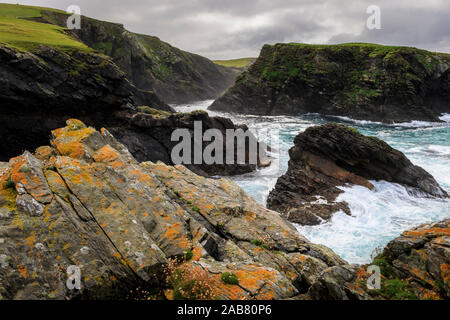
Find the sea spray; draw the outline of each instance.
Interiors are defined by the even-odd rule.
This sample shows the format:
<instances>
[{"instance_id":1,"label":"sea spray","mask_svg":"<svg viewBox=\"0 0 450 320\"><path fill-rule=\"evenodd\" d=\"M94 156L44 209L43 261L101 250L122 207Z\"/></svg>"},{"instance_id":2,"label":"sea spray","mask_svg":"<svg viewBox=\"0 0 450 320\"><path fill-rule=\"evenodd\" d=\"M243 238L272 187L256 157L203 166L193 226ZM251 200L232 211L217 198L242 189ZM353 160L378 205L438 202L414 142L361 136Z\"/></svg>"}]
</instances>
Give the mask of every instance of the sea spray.
<instances>
[{"instance_id":1,"label":"sea spray","mask_svg":"<svg viewBox=\"0 0 450 320\"><path fill-rule=\"evenodd\" d=\"M450 114L443 114L440 123L417 121L389 125L375 122L339 117L323 116L312 114L297 117L289 116L262 116L240 115L207 111L212 115L231 118L236 124L245 123L256 135L260 128L272 128L280 131L279 150L272 155L279 163L274 167L265 168L252 173L230 178L259 202L265 205L269 193L273 188L278 178L286 172L289 159L288 151L293 145L294 138L309 127L330 122L338 122L355 128L363 134L378 137L405 154L413 163L422 167L435 177L442 187L450 191ZM381 181L374 183L376 187L374 191L358 186L343 188L344 192L338 200L348 202L351 210L351 216L341 212L335 214L331 221L322 225L310 227L298 226L299 231L313 242L324 244L331 248L351 263L368 263L373 251L385 245L404 231L423 223L437 221L450 217L450 201L416 197L403 186ZM197 110L206 110L213 101L209 100L189 105L174 106L178 112L187 112ZM257 136L262 141L266 141L264 136Z\"/></svg>"}]
</instances>

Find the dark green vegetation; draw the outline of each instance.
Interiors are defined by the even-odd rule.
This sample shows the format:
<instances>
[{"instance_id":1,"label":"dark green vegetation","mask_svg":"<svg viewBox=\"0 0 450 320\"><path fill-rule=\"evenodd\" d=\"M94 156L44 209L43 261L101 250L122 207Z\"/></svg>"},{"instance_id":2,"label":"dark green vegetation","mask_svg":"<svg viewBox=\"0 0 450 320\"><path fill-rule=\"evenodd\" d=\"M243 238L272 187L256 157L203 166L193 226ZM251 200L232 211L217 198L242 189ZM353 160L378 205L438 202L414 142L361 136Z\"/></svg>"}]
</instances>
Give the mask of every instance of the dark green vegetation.
<instances>
[{"instance_id":1,"label":"dark green vegetation","mask_svg":"<svg viewBox=\"0 0 450 320\"><path fill-rule=\"evenodd\" d=\"M15 189L15 184L12 180L11 176L9 176L4 184L4 188L7 189Z\"/></svg>"},{"instance_id":2,"label":"dark green vegetation","mask_svg":"<svg viewBox=\"0 0 450 320\"><path fill-rule=\"evenodd\" d=\"M188 250L185 255L185 261L190 261L193 257L194 255L192 251L190 250Z\"/></svg>"},{"instance_id":3,"label":"dark green vegetation","mask_svg":"<svg viewBox=\"0 0 450 320\"><path fill-rule=\"evenodd\" d=\"M395 273L392 264L381 254L374 259L372 264L380 267L382 277L381 282L381 289L376 292L385 299L394 300L417 300L418 298L414 292L410 284L404 279L399 278Z\"/></svg>"},{"instance_id":4,"label":"dark green vegetation","mask_svg":"<svg viewBox=\"0 0 450 320\"><path fill-rule=\"evenodd\" d=\"M218 97L233 82L238 71L220 66L205 58L175 48L155 37L128 32L122 25L81 17L81 30L67 30L65 26L69 15L62 11L37 7L3 4L0 8L0 128L2 143L0 147L0 160L7 160L26 149L32 150L48 141L48 132L64 125L68 118L79 118L91 126L111 128L122 137L124 142L141 161L149 160L148 153L154 157L150 160L169 163L170 159L166 154L173 146L164 141L167 132L156 131L154 140L143 133L148 121L157 122L164 118L170 132L182 124L168 118L175 111L164 102L186 102ZM220 122L209 120L210 125L224 127ZM224 120L226 126L232 125Z\"/></svg>"},{"instance_id":5,"label":"dark green vegetation","mask_svg":"<svg viewBox=\"0 0 450 320\"><path fill-rule=\"evenodd\" d=\"M221 275L221 279L224 283L234 285L238 285L239 283L237 276L233 273L226 272Z\"/></svg>"},{"instance_id":6,"label":"dark green vegetation","mask_svg":"<svg viewBox=\"0 0 450 320\"><path fill-rule=\"evenodd\" d=\"M410 47L385 46L372 44L350 43L351 44L333 45L282 44L264 46L259 58L248 70L239 76L234 87L229 90L211 106L211 110L224 110L241 113L272 115L286 114L293 115L308 113L320 113L329 115L348 116L353 118L388 122L397 121L424 120L437 121L441 113L450 112L450 55L430 52Z\"/></svg>"}]
</instances>

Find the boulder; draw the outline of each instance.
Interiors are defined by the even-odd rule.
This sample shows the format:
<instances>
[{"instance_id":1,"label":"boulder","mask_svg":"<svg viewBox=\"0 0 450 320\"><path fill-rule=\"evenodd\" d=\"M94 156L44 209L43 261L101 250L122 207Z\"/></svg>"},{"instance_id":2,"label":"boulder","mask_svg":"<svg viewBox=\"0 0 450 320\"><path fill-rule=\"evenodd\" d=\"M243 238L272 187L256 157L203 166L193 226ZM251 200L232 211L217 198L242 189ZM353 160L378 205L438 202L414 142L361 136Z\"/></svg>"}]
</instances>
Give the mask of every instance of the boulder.
<instances>
[{"instance_id":1,"label":"boulder","mask_svg":"<svg viewBox=\"0 0 450 320\"><path fill-rule=\"evenodd\" d=\"M350 215L350 211L346 202L336 202L337 197L343 192L339 187L347 185L358 185L373 189L372 180L382 180L406 186L410 192L418 196L448 198L446 191L442 189L433 177L423 169L412 164L403 153L390 147L388 144L377 138L363 136L355 129L336 124L327 124L322 126L313 127L298 135L294 142L295 146L289 151L290 155L289 167L287 173L278 180L268 199L268 208L281 212L288 219L293 222L304 225L315 225L330 219L334 213L341 210Z\"/></svg>"}]
</instances>

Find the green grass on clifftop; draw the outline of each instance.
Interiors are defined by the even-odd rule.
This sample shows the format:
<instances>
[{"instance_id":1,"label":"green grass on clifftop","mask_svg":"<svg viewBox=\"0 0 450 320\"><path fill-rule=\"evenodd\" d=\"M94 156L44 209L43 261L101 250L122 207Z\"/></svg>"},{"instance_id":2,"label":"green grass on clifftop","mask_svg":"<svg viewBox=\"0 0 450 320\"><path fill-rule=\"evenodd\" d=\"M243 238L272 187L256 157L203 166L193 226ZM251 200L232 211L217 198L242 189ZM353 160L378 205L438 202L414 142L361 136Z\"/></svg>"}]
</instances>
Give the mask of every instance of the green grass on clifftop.
<instances>
[{"instance_id":1,"label":"green grass on clifftop","mask_svg":"<svg viewBox=\"0 0 450 320\"><path fill-rule=\"evenodd\" d=\"M64 13L61 11L39 7L7 4L0 4L0 43L5 44L23 51L33 51L39 45L46 45L65 50L75 50L92 51L89 47L75 40L65 33L65 29L51 24L35 22L31 19L41 17L42 10L49 11L55 11Z\"/></svg>"},{"instance_id":2,"label":"green grass on clifftop","mask_svg":"<svg viewBox=\"0 0 450 320\"><path fill-rule=\"evenodd\" d=\"M255 58L240 58L242 59L222 60L218 60L212 61L218 65L220 65L226 67L238 68L240 69L245 68L255 61L257 59Z\"/></svg>"}]
</instances>

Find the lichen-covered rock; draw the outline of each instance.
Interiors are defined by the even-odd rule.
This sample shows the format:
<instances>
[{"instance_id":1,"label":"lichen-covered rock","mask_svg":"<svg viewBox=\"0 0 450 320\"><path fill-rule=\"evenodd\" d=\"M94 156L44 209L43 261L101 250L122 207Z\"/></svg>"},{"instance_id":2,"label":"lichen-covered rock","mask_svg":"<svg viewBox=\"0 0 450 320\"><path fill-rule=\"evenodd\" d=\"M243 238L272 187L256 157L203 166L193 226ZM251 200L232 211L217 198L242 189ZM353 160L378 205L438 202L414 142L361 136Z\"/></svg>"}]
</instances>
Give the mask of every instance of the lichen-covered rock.
<instances>
[{"instance_id":1,"label":"lichen-covered rock","mask_svg":"<svg viewBox=\"0 0 450 320\"><path fill-rule=\"evenodd\" d=\"M275 189L270 193L268 200L268 208L281 212L290 221L303 225L315 225L331 218L334 213L340 210L350 214L350 210L345 202L336 202L337 196L343 192L339 187L348 184L359 185L372 189L374 185L368 180L383 180L404 185L419 196L430 196L442 198L448 198L447 193L443 190L432 176L423 169L412 164L403 153L390 147L387 143L374 137L367 137L360 134L357 130L336 124L328 124L310 128L296 137L294 142L295 146L290 151L290 161L287 173L278 179Z\"/></svg>"},{"instance_id":2,"label":"lichen-covered rock","mask_svg":"<svg viewBox=\"0 0 450 320\"><path fill-rule=\"evenodd\" d=\"M209 179L196 175L182 166L171 167L161 163L140 163L105 129L98 131L77 120L67 120L67 126L53 131L51 146L41 147L33 154L27 152L0 165L0 298L5 299L65 299L78 298L101 299L123 299L132 289L162 290L166 288L163 270L169 258L181 258L190 255L189 263L209 270L222 291L221 299L285 299L304 293L325 268L347 264L329 249L311 243L299 234L294 227L276 213L259 205L234 183L224 179ZM213 270L236 273L240 285L223 284ZM72 290L71 272L79 270L81 290Z\"/></svg>"},{"instance_id":3,"label":"lichen-covered rock","mask_svg":"<svg viewBox=\"0 0 450 320\"><path fill-rule=\"evenodd\" d=\"M398 47L369 44L318 45L296 44L264 45L258 60L238 77L234 86L212 104L211 110L260 115L299 115L309 113L319 113L324 115L345 116L356 119L389 122L405 122L413 120L438 121L441 114L450 112L450 55L443 53L436 53L409 47Z\"/></svg>"},{"instance_id":4,"label":"lichen-covered rock","mask_svg":"<svg viewBox=\"0 0 450 320\"><path fill-rule=\"evenodd\" d=\"M321 299L338 300L347 299L351 300L382 299L394 300L441 299L450 299L450 273L449 269L450 259L450 219L435 223L426 224L405 232L399 237L390 242L381 254L375 257L370 265L380 267L380 289L370 289L367 284L370 276L367 272L369 265L361 266L337 266L329 268L323 271L309 289L307 296L312 299Z\"/></svg>"}]
</instances>

